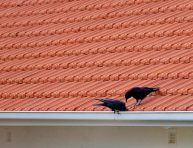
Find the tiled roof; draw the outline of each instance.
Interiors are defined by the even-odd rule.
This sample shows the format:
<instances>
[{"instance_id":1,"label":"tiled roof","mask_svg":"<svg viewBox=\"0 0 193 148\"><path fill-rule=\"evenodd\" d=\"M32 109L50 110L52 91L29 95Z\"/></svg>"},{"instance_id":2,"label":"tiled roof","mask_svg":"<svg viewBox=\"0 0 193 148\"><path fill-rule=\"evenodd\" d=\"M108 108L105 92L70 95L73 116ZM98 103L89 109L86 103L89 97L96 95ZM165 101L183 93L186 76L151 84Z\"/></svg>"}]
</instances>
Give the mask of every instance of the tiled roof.
<instances>
[{"instance_id":1,"label":"tiled roof","mask_svg":"<svg viewBox=\"0 0 193 148\"><path fill-rule=\"evenodd\" d=\"M58 110L62 111L69 110L83 111L88 110L108 110L108 108L92 106L95 102L94 98L115 98L123 100L125 91L135 86L160 87L161 92L149 96L134 110L157 111L193 110L193 11L193 0L187 0L103 0L98 1L94 0L13 0L6 0L0 2L0 110ZM135 99L129 99L127 103L128 107L135 103Z\"/></svg>"}]
</instances>

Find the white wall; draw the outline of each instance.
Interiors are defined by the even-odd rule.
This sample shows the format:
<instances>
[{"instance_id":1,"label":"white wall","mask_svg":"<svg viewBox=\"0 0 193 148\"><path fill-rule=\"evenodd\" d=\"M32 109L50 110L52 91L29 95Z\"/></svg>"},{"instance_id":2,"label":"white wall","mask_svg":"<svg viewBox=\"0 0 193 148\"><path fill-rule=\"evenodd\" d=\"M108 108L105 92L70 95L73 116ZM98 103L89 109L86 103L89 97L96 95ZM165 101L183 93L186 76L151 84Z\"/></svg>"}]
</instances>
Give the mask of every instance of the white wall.
<instances>
[{"instance_id":1,"label":"white wall","mask_svg":"<svg viewBox=\"0 0 193 148\"><path fill-rule=\"evenodd\" d=\"M193 128L177 128L176 130L177 140L175 144L168 144L168 129L161 127L0 127L0 148L193 148Z\"/></svg>"}]
</instances>

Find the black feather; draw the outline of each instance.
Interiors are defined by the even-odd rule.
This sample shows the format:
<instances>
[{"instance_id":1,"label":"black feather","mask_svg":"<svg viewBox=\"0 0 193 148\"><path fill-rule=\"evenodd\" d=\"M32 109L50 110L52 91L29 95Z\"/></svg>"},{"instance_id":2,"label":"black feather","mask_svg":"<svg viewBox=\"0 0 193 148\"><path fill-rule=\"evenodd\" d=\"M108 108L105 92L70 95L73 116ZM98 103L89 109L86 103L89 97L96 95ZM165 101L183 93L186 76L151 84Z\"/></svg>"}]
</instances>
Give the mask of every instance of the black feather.
<instances>
[{"instance_id":1,"label":"black feather","mask_svg":"<svg viewBox=\"0 0 193 148\"><path fill-rule=\"evenodd\" d=\"M142 100L148 95L152 92L158 91L159 89L160 88L156 88L142 87L134 87L130 89L125 93L125 97L126 101L131 97L135 98L137 101L140 100Z\"/></svg>"},{"instance_id":2,"label":"black feather","mask_svg":"<svg viewBox=\"0 0 193 148\"><path fill-rule=\"evenodd\" d=\"M94 106L104 106L109 108L113 111L115 112L116 111L127 111L127 109L124 102L120 101L121 100L109 99L94 99L99 101L103 103L98 104L94 104Z\"/></svg>"}]
</instances>

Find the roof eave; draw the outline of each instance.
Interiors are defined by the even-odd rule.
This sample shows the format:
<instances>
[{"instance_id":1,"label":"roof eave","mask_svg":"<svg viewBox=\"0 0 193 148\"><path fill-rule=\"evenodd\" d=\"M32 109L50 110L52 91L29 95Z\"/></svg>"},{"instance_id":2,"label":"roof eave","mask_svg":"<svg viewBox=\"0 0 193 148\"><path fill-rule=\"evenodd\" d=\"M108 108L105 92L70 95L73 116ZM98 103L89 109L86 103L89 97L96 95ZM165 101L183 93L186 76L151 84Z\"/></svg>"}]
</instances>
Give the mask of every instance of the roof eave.
<instances>
[{"instance_id":1,"label":"roof eave","mask_svg":"<svg viewBox=\"0 0 193 148\"><path fill-rule=\"evenodd\" d=\"M150 111L146 112L142 111L136 112L120 112L120 114L114 114L111 112L92 112L94 111L88 112L87 111L81 112L68 111L62 112L48 111L44 112L24 111L26 112L20 111L17 112L13 111L7 111L5 112L0 112L0 126L160 126L164 127L181 126L193 126L193 112L176 111L168 112L160 112Z\"/></svg>"}]
</instances>

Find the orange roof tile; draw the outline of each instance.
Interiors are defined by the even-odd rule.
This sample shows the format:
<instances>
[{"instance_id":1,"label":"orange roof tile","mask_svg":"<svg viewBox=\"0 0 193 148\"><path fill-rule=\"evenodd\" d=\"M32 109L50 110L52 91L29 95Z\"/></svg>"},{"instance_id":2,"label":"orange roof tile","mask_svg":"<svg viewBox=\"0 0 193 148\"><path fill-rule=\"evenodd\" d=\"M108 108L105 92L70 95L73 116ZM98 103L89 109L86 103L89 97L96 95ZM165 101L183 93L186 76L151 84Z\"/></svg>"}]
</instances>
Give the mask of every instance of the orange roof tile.
<instances>
[{"instance_id":1,"label":"orange roof tile","mask_svg":"<svg viewBox=\"0 0 193 148\"><path fill-rule=\"evenodd\" d=\"M124 92L131 87L138 86L160 87L162 92L152 94L143 100L141 105L134 109L140 111L177 111L182 110L193 111L193 40L193 0L122 0L116 1L108 0L102 1L86 0L16 0L18 1L5 0L0 3L0 86L0 110L28 110L74 111L99 111L110 110L104 107L97 107L92 105L97 102L93 98L103 97L116 98L124 101ZM134 99L129 99L126 106L129 108L135 103Z\"/></svg>"}]
</instances>

